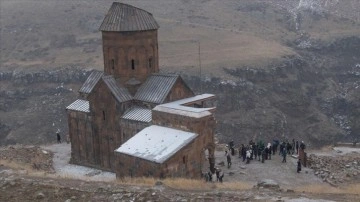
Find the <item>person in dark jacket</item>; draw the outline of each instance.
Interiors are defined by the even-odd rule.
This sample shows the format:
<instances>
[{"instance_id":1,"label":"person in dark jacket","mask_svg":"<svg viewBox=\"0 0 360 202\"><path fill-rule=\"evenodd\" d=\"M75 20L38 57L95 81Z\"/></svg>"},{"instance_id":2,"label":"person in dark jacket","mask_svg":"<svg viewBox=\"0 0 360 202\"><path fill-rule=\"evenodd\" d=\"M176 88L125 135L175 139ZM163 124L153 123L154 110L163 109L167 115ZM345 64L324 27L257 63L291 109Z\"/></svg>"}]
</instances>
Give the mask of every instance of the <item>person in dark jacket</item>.
<instances>
[{"instance_id":1,"label":"person in dark jacket","mask_svg":"<svg viewBox=\"0 0 360 202\"><path fill-rule=\"evenodd\" d=\"M223 171L219 178L219 180L222 184L223 180L224 174Z\"/></svg>"},{"instance_id":2,"label":"person in dark jacket","mask_svg":"<svg viewBox=\"0 0 360 202\"><path fill-rule=\"evenodd\" d=\"M286 145L287 153L287 154L291 154L292 147L290 142L287 142L287 147Z\"/></svg>"},{"instance_id":3,"label":"person in dark jacket","mask_svg":"<svg viewBox=\"0 0 360 202\"><path fill-rule=\"evenodd\" d=\"M208 175L208 179L211 183L212 181L212 174L209 170Z\"/></svg>"},{"instance_id":4,"label":"person in dark jacket","mask_svg":"<svg viewBox=\"0 0 360 202\"><path fill-rule=\"evenodd\" d=\"M242 144L241 150L241 154L243 161L243 163L246 159L246 147Z\"/></svg>"},{"instance_id":5,"label":"person in dark jacket","mask_svg":"<svg viewBox=\"0 0 360 202\"><path fill-rule=\"evenodd\" d=\"M301 163L300 159L298 159L297 164L297 172L298 174L301 170Z\"/></svg>"},{"instance_id":6,"label":"person in dark jacket","mask_svg":"<svg viewBox=\"0 0 360 202\"><path fill-rule=\"evenodd\" d=\"M292 148L292 154L296 153L295 152L295 145L296 147L295 139L292 140L292 146L291 144Z\"/></svg>"},{"instance_id":7,"label":"person in dark jacket","mask_svg":"<svg viewBox=\"0 0 360 202\"><path fill-rule=\"evenodd\" d=\"M286 163L286 157L287 153L286 149L283 149L282 154L283 158L282 163Z\"/></svg>"},{"instance_id":8,"label":"person in dark jacket","mask_svg":"<svg viewBox=\"0 0 360 202\"><path fill-rule=\"evenodd\" d=\"M258 148L257 144L254 144L252 150L253 148L253 153L255 158L254 158L256 161L258 153Z\"/></svg>"},{"instance_id":9,"label":"person in dark jacket","mask_svg":"<svg viewBox=\"0 0 360 202\"><path fill-rule=\"evenodd\" d=\"M56 134L57 138L57 143L61 143L61 138L59 130Z\"/></svg>"},{"instance_id":10,"label":"person in dark jacket","mask_svg":"<svg viewBox=\"0 0 360 202\"><path fill-rule=\"evenodd\" d=\"M231 166L231 157L230 153L227 153L227 157L226 155L227 159L227 163L229 169Z\"/></svg>"},{"instance_id":11,"label":"person in dark jacket","mask_svg":"<svg viewBox=\"0 0 360 202\"><path fill-rule=\"evenodd\" d=\"M222 171L218 168L216 168L215 174L216 172L217 181L221 180L220 179L220 171Z\"/></svg>"},{"instance_id":12,"label":"person in dark jacket","mask_svg":"<svg viewBox=\"0 0 360 202\"><path fill-rule=\"evenodd\" d=\"M300 148L303 150L305 150L306 147L303 140L300 144Z\"/></svg>"},{"instance_id":13,"label":"person in dark jacket","mask_svg":"<svg viewBox=\"0 0 360 202\"><path fill-rule=\"evenodd\" d=\"M229 143L229 146L231 154L233 157L235 154L235 150L234 145L235 147L234 142L232 139Z\"/></svg>"},{"instance_id":14,"label":"person in dark jacket","mask_svg":"<svg viewBox=\"0 0 360 202\"><path fill-rule=\"evenodd\" d=\"M266 146L264 150L265 156L265 160L268 160L269 148L267 147Z\"/></svg>"},{"instance_id":15,"label":"person in dark jacket","mask_svg":"<svg viewBox=\"0 0 360 202\"><path fill-rule=\"evenodd\" d=\"M297 140L295 144L296 150L296 154L299 154L298 149L299 151L299 142Z\"/></svg>"},{"instance_id":16,"label":"person in dark jacket","mask_svg":"<svg viewBox=\"0 0 360 202\"><path fill-rule=\"evenodd\" d=\"M285 144L287 143L283 142L280 144L279 156L280 155L282 155L284 148L285 150Z\"/></svg>"},{"instance_id":17,"label":"person in dark jacket","mask_svg":"<svg viewBox=\"0 0 360 202\"><path fill-rule=\"evenodd\" d=\"M269 142L268 147L268 153L269 151L268 155L268 159L271 160L272 148L271 144Z\"/></svg>"}]
</instances>

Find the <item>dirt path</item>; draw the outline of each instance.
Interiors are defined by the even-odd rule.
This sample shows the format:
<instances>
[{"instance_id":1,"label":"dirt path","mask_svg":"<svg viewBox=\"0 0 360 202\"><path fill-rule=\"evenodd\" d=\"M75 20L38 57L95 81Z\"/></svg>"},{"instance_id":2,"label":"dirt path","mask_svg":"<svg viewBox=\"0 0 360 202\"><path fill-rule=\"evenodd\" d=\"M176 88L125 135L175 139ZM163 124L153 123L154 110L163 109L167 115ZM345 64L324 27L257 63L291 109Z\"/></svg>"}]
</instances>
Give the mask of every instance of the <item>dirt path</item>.
<instances>
[{"instance_id":1,"label":"dirt path","mask_svg":"<svg viewBox=\"0 0 360 202\"><path fill-rule=\"evenodd\" d=\"M316 173L313 169L302 167L302 171L299 173L296 172L297 159L288 155L286 163L282 163L282 158L279 154L272 155L271 160L267 160L263 163L257 160L252 160L249 165L242 161L238 156L239 155L232 156L232 165L229 169L225 166L220 166L219 163L224 162L226 165L226 158L223 151L216 151L215 155L216 159L216 167L220 168L224 173L224 182L243 182L251 185L255 185L260 181L266 179L270 179L279 184L279 186L285 189L295 189L303 186L314 185L331 186L313 173ZM54 153L53 160L53 166L57 176L76 179L82 179L94 181L116 181L115 173L107 172L87 167L74 165L67 163L69 162L71 153L69 144L62 143L43 146L43 149L49 150ZM343 155L352 152L360 152L360 149L354 149L342 147L335 147L334 149L311 151L307 152L309 156L311 154L336 156ZM214 175L213 177L214 181L216 178Z\"/></svg>"},{"instance_id":2,"label":"dirt path","mask_svg":"<svg viewBox=\"0 0 360 202\"><path fill-rule=\"evenodd\" d=\"M257 160L252 160L249 165L244 162L236 155L232 157L232 165L229 169L224 166L215 165L223 170L225 174L224 178L224 182L241 181L245 181L249 183L255 184L259 181L265 179L271 179L277 182L281 187L290 188L294 188L300 186L311 184L318 184L320 183L325 184L319 179L314 177L313 171L310 169L302 167L301 173L296 173L296 165L297 159L287 156L287 162L282 164L282 157L277 154L276 155L272 155L271 160L267 160L263 163ZM218 151L215 155L217 164L222 161L226 162L226 158L223 152Z\"/></svg>"},{"instance_id":3,"label":"dirt path","mask_svg":"<svg viewBox=\"0 0 360 202\"><path fill-rule=\"evenodd\" d=\"M83 179L97 181L112 181L116 179L115 173L107 172L87 167L69 164L71 153L71 144L62 143L60 144L55 144L43 146L44 149L52 151L54 153L53 162L53 166L56 172L56 174L62 177L77 179Z\"/></svg>"}]
</instances>

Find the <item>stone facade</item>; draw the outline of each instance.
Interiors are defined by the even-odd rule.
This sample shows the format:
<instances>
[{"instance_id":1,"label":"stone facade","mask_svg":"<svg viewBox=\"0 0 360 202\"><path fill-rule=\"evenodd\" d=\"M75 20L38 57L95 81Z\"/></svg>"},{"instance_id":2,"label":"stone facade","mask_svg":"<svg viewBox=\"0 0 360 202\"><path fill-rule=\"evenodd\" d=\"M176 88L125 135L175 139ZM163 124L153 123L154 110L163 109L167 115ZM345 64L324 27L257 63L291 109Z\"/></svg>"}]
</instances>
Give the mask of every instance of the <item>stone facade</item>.
<instances>
[{"instance_id":1,"label":"stone facade","mask_svg":"<svg viewBox=\"0 0 360 202\"><path fill-rule=\"evenodd\" d=\"M158 52L157 30L147 30L149 31L129 32L102 32L104 67L105 74L114 75L115 78L119 78L119 80L124 86L130 79L134 78L140 82L139 84L144 82L149 75L159 71ZM125 87L131 86L130 84Z\"/></svg>"},{"instance_id":2,"label":"stone facade","mask_svg":"<svg viewBox=\"0 0 360 202\"><path fill-rule=\"evenodd\" d=\"M185 146L164 162L160 163L153 162L149 160L140 158L123 153L116 152L117 159L116 160L116 175L119 179L125 176L150 176L162 178L165 177L183 177L200 178L202 173L209 170L207 166L205 168L204 165L210 165L210 170L214 171L214 154L215 146L214 137L216 122L213 113L215 109L205 111L189 113L185 108L185 110L164 107L160 105L152 110L152 124L195 133L198 135L192 142ZM206 105L205 100L198 100L189 104L192 106L196 106L196 108L204 108ZM204 155L206 150L209 156ZM174 104L170 103L170 105L176 105L176 103ZM179 104L179 106L184 106L183 104ZM203 162L208 161L208 163Z\"/></svg>"},{"instance_id":3,"label":"stone facade","mask_svg":"<svg viewBox=\"0 0 360 202\"><path fill-rule=\"evenodd\" d=\"M161 164L153 162L140 158L124 154L117 153L117 161L118 169L115 170L117 178L122 178L126 176L135 177L153 177L157 178L174 177L201 178L201 174L203 162L205 158L200 154L203 154L202 147L198 145L199 141L193 141L185 147L179 151L167 161Z\"/></svg>"},{"instance_id":4,"label":"stone facade","mask_svg":"<svg viewBox=\"0 0 360 202\"><path fill-rule=\"evenodd\" d=\"M153 176L162 177L166 176L199 177L201 172L201 166L204 159L204 150L214 151L214 136L215 120L212 114L195 118L152 110L159 105L194 96L192 91L178 75L159 74L158 44L157 33L158 26L152 15L145 11L125 4L114 2L101 26L103 44L104 72L93 72L85 82L79 91L79 99L67 107L69 131L71 146L71 163L117 172L118 176ZM152 124L195 132L199 136L190 143L186 145L163 164L154 163L132 156L115 154L115 150L139 132ZM204 102L199 101L196 107L204 107ZM139 22L145 18L145 22ZM113 19L119 20L114 23Z\"/></svg>"}]
</instances>

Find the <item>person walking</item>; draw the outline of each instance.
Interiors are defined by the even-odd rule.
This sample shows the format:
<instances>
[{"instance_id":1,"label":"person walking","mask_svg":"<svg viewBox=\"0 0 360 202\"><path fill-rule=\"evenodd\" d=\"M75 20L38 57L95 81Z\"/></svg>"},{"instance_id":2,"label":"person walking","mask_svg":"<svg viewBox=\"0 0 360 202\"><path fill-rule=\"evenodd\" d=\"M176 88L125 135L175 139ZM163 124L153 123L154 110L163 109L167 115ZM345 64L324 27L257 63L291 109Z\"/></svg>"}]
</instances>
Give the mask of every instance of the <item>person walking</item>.
<instances>
[{"instance_id":1,"label":"person walking","mask_svg":"<svg viewBox=\"0 0 360 202\"><path fill-rule=\"evenodd\" d=\"M271 160L272 148L271 144L269 143L270 144L269 149L268 159Z\"/></svg>"},{"instance_id":2,"label":"person walking","mask_svg":"<svg viewBox=\"0 0 360 202\"><path fill-rule=\"evenodd\" d=\"M246 164L249 164L250 163L251 155L251 151L249 148L246 152Z\"/></svg>"},{"instance_id":3,"label":"person walking","mask_svg":"<svg viewBox=\"0 0 360 202\"><path fill-rule=\"evenodd\" d=\"M299 143L297 139L295 145L296 149L296 153L298 156L299 152Z\"/></svg>"},{"instance_id":4,"label":"person walking","mask_svg":"<svg viewBox=\"0 0 360 202\"><path fill-rule=\"evenodd\" d=\"M59 129L56 133L57 139L57 143L61 143L61 140L60 131Z\"/></svg>"},{"instance_id":5,"label":"person walking","mask_svg":"<svg viewBox=\"0 0 360 202\"><path fill-rule=\"evenodd\" d=\"M227 158L227 163L229 169L231 166L231 156L229 152L228 152L226 156Z\"/></svg>"},{"instance_id":6,"label":"person walking","mask_svg":"<svg viewBox=\"0 0 360 202\"><path fill-rule=\"evenodd\" d=\"M257 159L258 151L258 147L256 143L255 145L254 143L253 152L255 159L254 157L255 161Z\"/></svg>"},{"instance_id":7,"label":"person walking","mask_svg":"<svg viewBox=\"0 0 360 202\"><path fill-rule=\"evenodd\" d=\"M292 142L292 156L295 152L295 145L296 147L295 139L293 139Z\"/></svg>"},{"instance_id":8,"label":"person walking","mask_svg":"<svg viewBox=\"0 0 360 202\"><path fill-rule=\"evenodd\" d=\"M283 158L282 163L286 163L286 157L287 153L286 149L283 149L282 154Z\"/></svg>"},{"instance_id":9,"label":"person walking","mask_svg":"<svg viewBox=\"0 0 360 202\"><path fill-rule=\"evenodd\" d=\"M220 171L222 171L218 168L216 168L215 171L217 179L218 182L220 179Z\"/></svg>"},{"instance_id":10,"label":"person walking","mask_svg":"<svg viewBox=\"0 0 360 202\"><path fill-rule=\"evenodd\" d=\"M300 159L298 159L297 164L297 173L300 173L301 169L301 163Z\"/></svg>"},{"instance_id":11,"label":"person walking","mask_svg":"<svg viewBox=\"0 0 360 202\"><path fill-rule=\"evenodd\" d=\"M279 156L282 155L283 151L285 148L285 142L282 142L280 145Z\"/></svg>"},{"instance_id":12,"label":"person walking","mask_svg":"<svg viewBox=\"0 0 360 202\"><path fill-rule=\"evenodd\" d=\"M246 159L246 148L242 143L241 152L243 163Z\"/></svg>"}]
</instances>

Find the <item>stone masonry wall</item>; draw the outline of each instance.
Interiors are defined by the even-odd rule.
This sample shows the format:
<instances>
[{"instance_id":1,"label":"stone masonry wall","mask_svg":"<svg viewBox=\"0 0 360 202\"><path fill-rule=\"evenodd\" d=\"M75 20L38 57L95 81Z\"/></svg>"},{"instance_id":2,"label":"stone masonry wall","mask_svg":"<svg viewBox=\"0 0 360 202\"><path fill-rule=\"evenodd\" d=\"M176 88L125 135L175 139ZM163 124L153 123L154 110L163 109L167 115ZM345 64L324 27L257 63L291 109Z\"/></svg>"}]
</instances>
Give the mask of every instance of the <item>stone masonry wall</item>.
<instances>
[{"instance_id":1,"label":"stone masonry wall","mask_svg":"<svg viewBox=\"0 0 360 202\"><path fill-rule=\"evenodd\" d=\"M156 178L175 177L181 177L200 178L201 176L202 157L201 156L201 147L197 147L196 142L197 141L193 141L173 155L168 160L161 164L153 162L140 158L120 153L116 153L117 159L117 165L116 174L117 178L121 178L127 176L134 177L151 176Z\"/></svg>"},{"instance_id":2,"label":"stone masonry wall","mask_svg":"<svg viewBox=\"0 0 360 202\"><path fill-rule=\"evenodd\" d=\"M194 96L194 94L192 91L186 84L182 79L181 77L179 78L178 78L176 82L165 100L164 103L170 102L182 99L187 98Z\"/></svg>"},{"instance_id":3,"label":"stone masonry wall","mask_svg":"<svg viewBox=\"0 0 360 202\"><path fill-rule=\"evenodd\" d=\"M157 30L150 30L148 31L126 32L102 32L104 63L104 70L105 74L110 74L115 76L115 78L119 78L123 85L131 78L135 78L143 83L149 75L159 71L158 52Z\"/></svg>"},{"instance_id":4,"label":"stone masonry wall","mask_svg":"<svg viewBox=\"0 0 360 202\"><path fill-rule=\"evenodd\" d=\"M94 164L96 160L93 148L94 144L92 132L91 127L91 117L88 113L73 111L68 110L69 135L71 142L71 163L79 164L88 163Z\"/></svg>"}]
</instances>

